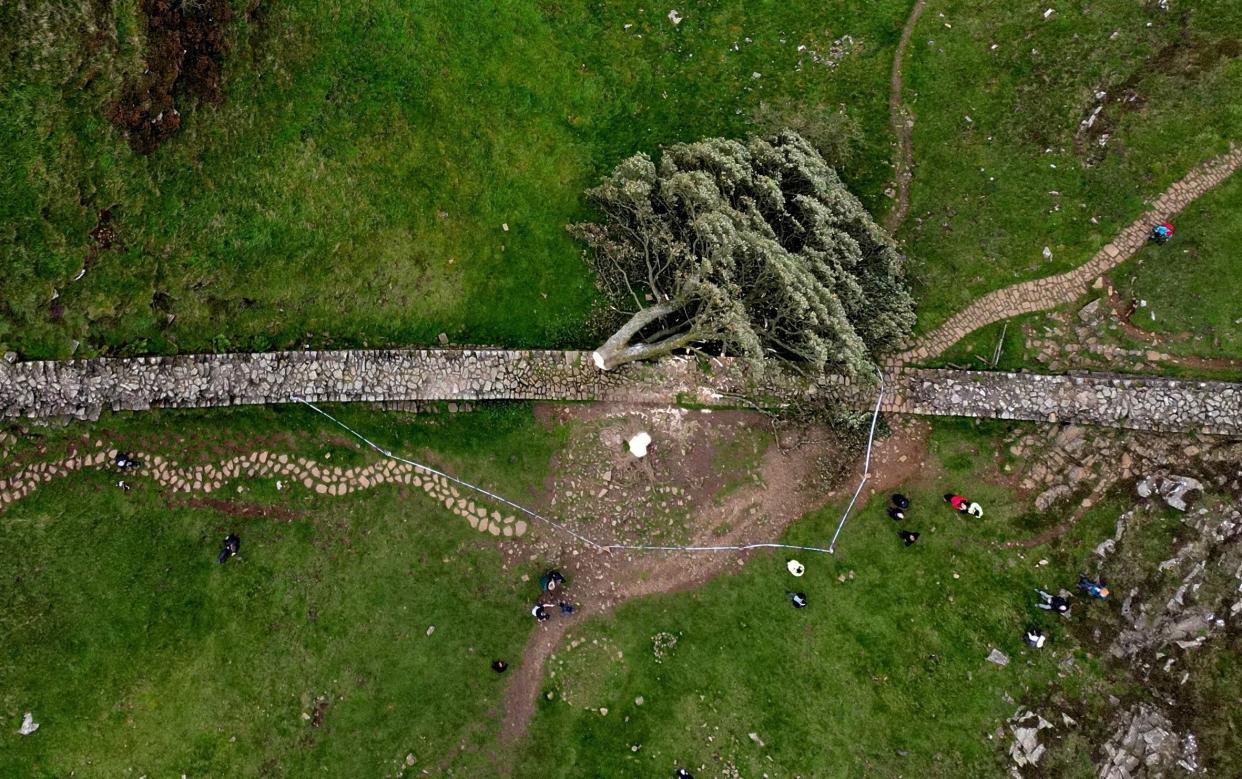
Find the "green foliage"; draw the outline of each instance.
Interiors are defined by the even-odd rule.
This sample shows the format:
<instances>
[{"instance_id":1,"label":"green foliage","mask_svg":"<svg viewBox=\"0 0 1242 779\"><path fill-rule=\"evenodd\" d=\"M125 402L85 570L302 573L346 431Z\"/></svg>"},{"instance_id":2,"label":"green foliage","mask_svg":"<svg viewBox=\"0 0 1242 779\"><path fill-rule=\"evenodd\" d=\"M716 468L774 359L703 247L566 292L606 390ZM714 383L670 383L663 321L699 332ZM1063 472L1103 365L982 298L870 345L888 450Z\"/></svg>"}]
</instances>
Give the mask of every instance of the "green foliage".
<instances>
[{"instance_id":1,"label":"green foliage","mask_svg":"<svg viewBox=\"0 0 1242 779\"><path fill-rule=\"evenodd\" d=\"M715 138L666 148L658 165L641 153L622 162L589 197L606 217L601 224L573 224L570 231L587 243L604 292L617 307L632 312L631 318L599 351L606 366L661 354L694 343L720 343L725 351L740 354L760 369L773 357L802 369L872 375L877 356L900 345L914 323L913 303L904 285L900 258L893 243L810 144L791 130L742 142Z\"/></svg>"}]
</instances>

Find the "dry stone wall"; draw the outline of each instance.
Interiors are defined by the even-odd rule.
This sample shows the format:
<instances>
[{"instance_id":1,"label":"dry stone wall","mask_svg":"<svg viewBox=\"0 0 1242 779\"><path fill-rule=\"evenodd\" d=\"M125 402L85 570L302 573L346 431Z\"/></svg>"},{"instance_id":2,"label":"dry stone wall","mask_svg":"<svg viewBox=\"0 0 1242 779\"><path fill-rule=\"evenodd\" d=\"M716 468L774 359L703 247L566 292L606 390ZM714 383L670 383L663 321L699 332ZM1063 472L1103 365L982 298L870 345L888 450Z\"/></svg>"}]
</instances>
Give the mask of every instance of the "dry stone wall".
<instances>
[{"instance_id":1,"label":"dry stone wall","mask_svg":"<svg viewBox=\"0 0 1242 779\"><path fill-rule=\"evenodd\" d=\"M516 400L671 402L684 395L737 390L741 378L724 362L713 373L709 388L692 360L680 359L603 373L594 367L587 352L429 349L288 352L26 362L0 365L0 417L96 419L103 410L144 410L152 408L196 408L292 402L296 397L315 402L384 402Z\"/></svg>"},{"instance_id":2,"label":"dry stone wall","mask_svg":"<svg viewBox=\"0 0 1242 779\"><path fill-rule=\"evenodd\" d=\"M708 372L689 359L673 359L600 373L584 352L460 350L445 349L308 352L209 355L0 364L0 417L95 419L103 410L142 410L155 407L194 408L292 402L296 397L315 402L379 402L392 405L432 401L545 400L672 404L686 401L708 405L731 405L747 383L739 364L716 359ZM904 414L981 417L1089 424L1145 430L1242 434L1242 384L1101 375L1073 376L902 368L886 376L885 411ZM818 386L815 391L863 410L874 404L875 387L839 381ZM786 385L781 392L801 391Z\"/></svg>"},{"instance_id":3,"label":"dry stone wall","mask_svg":"<svg viewBox=\"0 0 1242 779\"><path fill-rule=\"evenodd\" d=\"M900 369L888 379L892 394L883 406L888 412L936 416L958 416L1072 423L1154 431L1195 432L1228 435L1242 434L1242 384L1214 381L1191 381L1135 376L1091 375L1078 376L996 372L978 372L932 369Z\"/></svg>"}]
</instances>

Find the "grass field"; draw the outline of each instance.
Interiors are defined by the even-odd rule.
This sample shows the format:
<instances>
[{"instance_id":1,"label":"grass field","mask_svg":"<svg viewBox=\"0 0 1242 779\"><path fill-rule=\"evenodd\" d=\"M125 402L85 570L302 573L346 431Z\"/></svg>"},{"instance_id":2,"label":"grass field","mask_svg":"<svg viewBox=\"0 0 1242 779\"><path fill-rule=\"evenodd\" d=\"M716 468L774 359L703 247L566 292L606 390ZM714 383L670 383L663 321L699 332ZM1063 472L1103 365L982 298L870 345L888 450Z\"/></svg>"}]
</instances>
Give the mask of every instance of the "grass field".
<instances>
[{"instance_id":1,"label":"grass field","mask_svg":"<svg viewBox=\"0 0 1242 779\"><path fill-rule=\"evenodd\" d=\"M309 776L392 776L410 753L419 767L477 775L491 771L486 751L494 737L503 681L488 666L498 656L517 664L529 626L527 570L501 571L499 551L423 494L383 486L346 499L277 492L271 482L246 481L247 494L221 494L246 505L276 505L294 513L289 519L239 517L179 504L138 478L133 492L123 493L106 473L90 473L47 485L4 513L0 549L8 562L0 593L0 706L6 723L0 741L0 776ZM406 452L431 450L445 465L519 496L538 485L558 435L541 430L523 407L404 424L373 413L345 411L352 421ZM220 447L263 441L284 451L347 462L359 454L303 409L210 415L166 414L160 422L176 427L202 459ZM144 432L123 418L102 423L91 434L138 443ZM241 555L221 567L214 559L222 537L231 530L242 537ZM30 709L42 726L34 738L20 738L9 725ZM161 451L189 458L173 441ZM218 434L226 422L233 435Z\"/></svg>"},{"instance_id":2,"label":"grass field","mask_svg":"<svg viewBox=\"0 0 1242 779\"><path fill-rule=\"evenodd\" d=\"M33 738L0 733L0 775L271 776L440 774L494 777L504 682L486 667L497 656L516 664L532 624L526 614L536 562L504 570L496 546L421 495L385 486L342 499L286 492L254 479L218 497L287 512L274 518L246 518L188 506L140 481L126 494L103 472L53 482L6 510L0 550L13 565L0 590L0 709L9 723L32 710L42 727ZM510 762L515 776L665 776L680 764L709 775L896 776L993 776L1006 771L995 730L1021 702L1141 698L1142 690L1124 669L1101 664L1094 630L1115 631L1115 613L1077 613L1071 626L1032 608L1032 587L1068 586L1126 503L1102 500L1061 541L1030 552L997 549L994 542L1031 536L1063 520L1060 512L1035 513L1003 483L1013 457L1002 441L1020 423L939 421L933 426L929 461L901 490L914 500L904 527L923 533L917 545L903 548L878 496L850 521L835 557L800 555L808 573L794 581L777 554L756 554L735 571L691 591L644 598L575 628L550 661L532 730ZM522 406L471 414L398 419L352 408L339 412L386 447L427 456L452 471L519 497L541 488L549 459L565 432L540 428ZM157 413L164 446L129 415L50 433L14 452L23 461L57 454L83 434L207 462L252 445L353 465L365 456L303 409ZM1227 766L1236 738L1218 712L1229 687L1204 680L1185 709L1215 766ZM829 504L790 527L786 541L817 544L830 534L842 506ZM961 489L987 507L983 521L965 521L942 504L940 494ZM1071 733L1048 765L1073 776L1086 765ZM1224 644L1197 660L1228 680L1238 677L1236 658ZM232 529L244 538L241 556L222 567L213 560L220 538ZM1145 525L1151 555L1166 555L1175 522ZM1050 646L1034 654L1019 639L1029 623L1049 632ZM787 590L807 592L808 609L789 608ZM992 647L1009 655L1004 668L985 661ZM1127 588L1133 571L1118 569L1113 586Z\"/></svg>"},{"instance_id":3,"label":"grass field","mask_svg":"<svg viewBox=\"0 0 1242 779\"><path fill-rule=\"evenodd\" d=\"M91 3L37 3L28 13L0 7L0 52L15 65L0 77L0 145L7 160L0 178L0 301L0 346L33 358L78 354L270 349L301 344L432 343L441 330L457 341L515 346L582 344L593 337L581 328L593 299L593 282L564 226L587 215L580 194L624 156L705 135L743 135L759 102L802 101L844 106L861 125L866 140L848 177L874 207L881 205L888 156L886 78L907 3L896 0L818 3L734 2L686 5L680 25L644 3L460 2L410 3L292 2L263 4L254 15L238 0L224 67L224 104L183 108L183 129L149 157L136 156L105 116L126 75L142 72L141 23L132 0L103 11ZM93 243L89 233L104 208L111 208L117 239L75 283ZM834 67L811 60L848 32L857 42Z\"/></svg>"},{"instance_id":4,"label":"grass field","mask_svg":"<svg viewBox=\"0 0 1242 779\"><path fill-rule=\"evenodd\" d=\"M759 103L838 106L859 122L863 139L844 175L875 212L886 210L892 141L887 125L887 72L907 2L738 3L686 6L680 25L640 3L591 6L510 0L503 3L439 3L415 9L396 4L283 2L249 14L240 2L228 36L223 105L184 105L183 129L149 157L135 155L105 116L126 77L142 70L142 23L134 5L38 4L29 14L0 9L0 49L15 66L0 82L0 143L9 162L0 178L0 246L7 270L0 282L0 345L29 357L430 342L443 330L458 342L534 346L585 345L593 284L563 225L586 216L581 192L624 155L706 135L743 136ZM921 329L930 329L985 290L1078 265L1142 209L1142 201L1242 133L1242 63L1238 60L1242 6L1219 0L1165 10L1127 0L1069 4L1044 20L1045 5L1006 6L961 0L925 14L907 56L906 100L917 116L911 214L902 231L919 300ZM117 235L111 249L98 250L89 233L106 207ZM1091 131L1079 130L1102 90L1105 107Z\"/></svg>"},{"instance_id":5,"label":"grass field","mask_svg":"<svg viewBox=\"0 0 1242 779\"><path fill-rule=\"evenodd\" d=\"M783 556L759 555L743 569L692 592L644 599L575 632L580 647L561 650L546 683L552 699L542 700L520 776L664 776L680 765L707 776L991 776L1003 773L991 731L1016 708L1006 700L1040 688L1056 675L1057 662L1077 652L1061 627L1030 607L1033 587L1054 585L1081 565L1082 542L1067 548L1052 566L1036 569L1037 555L996 551L989 541L1028 535L1032 519L1005 489L981 480L992 465L992 437L1006 429L998 424L949 423L935 427L932 464L917 481L901 488L915 502L905 525L924 534L915 547L903 548L880 499L872 500L847 528L836 557L801 556L808 573L797 581L785 571ZM796 525L786 536L790 543L813 543L831 533L841 506L829 506ZM940 496L946 489L963 489L988 507L983 522L965 522L944 506ZM1032 621L1049 628L1052 644L1040 654L1026 652L1019 637ZM801 611L790 608L784 593L795 588L806 592L811 605ZM656 659L654 638L662 633L677 637L664 659ZM1011 665L1002 669L984 660L993 646L1010 655ZM1088 683L1090 672L1067 685Z\"/></svg>"},{"instance_id":6,"label":"grass field","mask_svg":"<svg viewBox=\"0 0 1242 779\"><path fill-rule=\"evenodd\" d=\"M1242 301L1237 292L1242 281L1242 211L1238 205L1242 200L1242 178L1233 178L1197 202L1175 222L1178 231L1174 242L1161 247L1150 245L1137 256L1113 272L1112 277L1123 298L1136 298L1147 303L1131 319L1139 327L1161 333L1191 333L1190 339L1167 342L1162 348L1173 353L1212 357L1242 358Z\"/></svg>"},{"instance_id":7,"label":"grass field","mask_svg":"<svg viewBox=\"0 0 1242 779\"><path fill-rule=\"evenodd\" d=\"M1078 266L1144 210L1144 198L1157 194L1195 165L1242 137L1241 5L1227 0L1171 4L1167 13L1153 3L1112 0L1055 4L1052 16L1043 18L1050 3L997 3L957 0L934 5L924 16L912 41L908 62L906 99L917 116L914 132L915 171L909 218L900 234L910 255L920 309L919 330L930 330L985 291ZM1089 131L1080 126L1102 102L1105 106ZM1045 245L1052 252L1050 261L1041 256Z\"/></svg>"},{"instance_id":8,"label":"grass field","mask_svg":"<svg viewBox=\"0 0 1242 779\"><path fill-rule=\"evenodd\" d=\"M590 345L594 284L564 225L588 216L581 193L624 156L707 135L744 136L761 104L840 107L862 130L844 178L877 215L890 207L889 65L910 0L730 1L679 4L680 24L649 4L509 0L233 3L220 105L182 104L183 128L150 156L136 154L106 116L126 80L145 68L139 0L0 3L0 347L31 358L430 343L443 331L456 342L550 347ZM106 473L84 473L46 485L0 514L0 714L0 776L492 776L505 684L487 665L501 655L516 665L529 632L530 566L504 569L496 545L423 496L387 486L336 499L253 480L218 497L292 512L286 519L229 515L174 499L142 481L125 494ZM517 776L666 776L678 765L743 776L993 776L1006 770L994 732L1020 701L1140 686L1096 661L1091 637L1031 611L1031 587L1070 583L1122 504L1103 500L1061 542L1032 554L993 548L1060 521L1029 510L996 474L1007 424L936 421L928 467L901 489L916 500L907 526L924 536L903 549L878 497L851 520L836 557L804 557L809 609L789 608L784 557L764 553L698 589L639 600L582 625L552 661L529 738L513 757ZM1144 200L1242 135L1242 3L1073 0L1058 5L948 0L926 11L907 52L906 100L916 116L910 216L900 230L926 331L985 291L1080 264L1143 209ZM1237 290L1242 178L1236 178L1183 214L1174 244L1148 248L1113 274L1122 291L1149 301L1136 325L1195 335L1164 350L1242 357ZM203 463L259 447L357 465L371 456L304 408L114 415L94 424L24 430L3 465L52 458L93 439ZM392 450L425 453L450 471L523 500L544 488L550 457L566 440L518 404L461 415L388 416L354 406L338 413ZM1201 713L1228 706L1242 672L1235 652L1212 647L1194 693ZM976 366L1000 338L1001 324L975 332L940 359ZM790 527L787 541L820 544L842 509L829 504ZM1236 716L1197 720L1206 752L1236 745ZM939 501L947 489L962 490L988 507L983 522L963 522ZM1007 333L1001 370L1032 366L1016 320ZM1019 639L1030 621L1050 629L1050 647L1032 655ZM243 536L242 557L220 567L214 554L229 529ZM1090 765L1067 749L1048 770L1090 775ZM91 234L106 209L116 236L106 248ZM33 739L14 734L27 709L43 726ZM1004 669L984 661L993 646L1011 657ZM1065 676L1058 664L1072 654L1080 671Z\"/></svg>"}]
</instances>

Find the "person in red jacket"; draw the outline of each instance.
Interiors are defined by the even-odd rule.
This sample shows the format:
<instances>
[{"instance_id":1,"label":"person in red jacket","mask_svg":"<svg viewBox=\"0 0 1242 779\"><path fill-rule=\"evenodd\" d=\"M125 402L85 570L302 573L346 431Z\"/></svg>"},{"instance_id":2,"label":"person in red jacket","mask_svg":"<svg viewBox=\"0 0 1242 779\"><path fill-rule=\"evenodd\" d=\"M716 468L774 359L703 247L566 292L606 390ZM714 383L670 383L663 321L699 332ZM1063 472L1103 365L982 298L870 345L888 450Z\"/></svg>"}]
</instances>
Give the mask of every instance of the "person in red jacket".
<instances>
[{"instance_id":1,"label":"person in red jacket","mask_svg":"<svg viewBox=\"0 0 1242 779\"><path fill-rule=\"evenodd\" d=\"M954 493L944 494L944 500L954 509L960 512L965 512L969 504L969 500L962 496Z\"/></svg>"}]
</instances>

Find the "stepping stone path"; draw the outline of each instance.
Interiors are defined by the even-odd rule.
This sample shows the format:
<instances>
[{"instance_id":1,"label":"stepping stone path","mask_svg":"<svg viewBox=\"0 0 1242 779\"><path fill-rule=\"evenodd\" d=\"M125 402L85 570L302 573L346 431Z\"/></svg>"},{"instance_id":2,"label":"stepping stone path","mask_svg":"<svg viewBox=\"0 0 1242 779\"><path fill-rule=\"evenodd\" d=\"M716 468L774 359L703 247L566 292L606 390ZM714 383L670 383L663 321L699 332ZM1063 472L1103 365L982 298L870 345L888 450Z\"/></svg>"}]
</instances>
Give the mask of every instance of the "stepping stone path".
<instances>
[{"instance_id":1,"label":"stepping stone path","mask_svg":"<svg viewBox=\"0 0 1242 779\"><path fill-rule=\"evenodd\" d=\"M1129 225L1087 263L1067 272L1010 286L987 294L918 341L914 347L894 359L895 364L918 363L935 357L970 333L987 325L1027 313L1054 308L1077 300L1094 281L1138 252L1146 243L1152 226L1170 219L1197 198L1229 177L1242 165L1242 150L1232 146L1230 152L1199 166L1159 197L1144 215Z\"/></svg>"},{"instance_id":2,"label":"stepping stone path","mask_svg":"<svg viewBox=\"0 0 1242 779\"><path fill-rule=\"evenodd\" d=\"M258 451L229 459L219 464L184 467L159 455L133 454L145 466L124 476L127 480L148 479L173 493L208 494L223 489L229 481L242 478L276 478L295 488L300 487L320 495L343 496L385 484L402 484L421 489L451 513L466 520L473 529L499 537L522 537L529 529L526 521L479 504L464 496L461 489L442 476L431 473L423 468L387 459L364 466L346 468L323 465L314 460L266 451ZM102 442L97 442L96 451L89 454L75 454L59 461L33 464L6 478L0 478L0 510L30 494L41 484L90 468L111 470L117 454L116 449L104 449Z\"/></svg>"}]
</instances>

